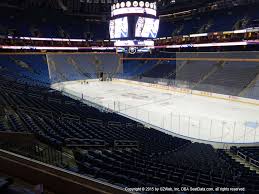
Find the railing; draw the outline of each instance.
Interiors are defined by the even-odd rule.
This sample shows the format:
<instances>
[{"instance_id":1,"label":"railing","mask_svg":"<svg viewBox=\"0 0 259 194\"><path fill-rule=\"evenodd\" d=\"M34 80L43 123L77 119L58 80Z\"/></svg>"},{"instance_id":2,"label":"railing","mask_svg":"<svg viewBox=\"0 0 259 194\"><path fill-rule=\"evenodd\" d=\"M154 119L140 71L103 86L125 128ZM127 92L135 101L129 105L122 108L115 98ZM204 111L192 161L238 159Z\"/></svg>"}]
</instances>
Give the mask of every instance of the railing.
<instances>
[{"instance_id":1,"label":"railing","mask_svg":"<svg viewBox=\"0 0 259 194\"><path fill-rule=\"evenodd\" d=\"M137 148L139 147L139 143L138 141L124 140L118 140L114 141L114 148Z\"/></svg>"},{"instance_id":2,"label":"railing","mask_svg":"<svg viewBox=\"0 0 259 194\"><path fill-rule=\"evenodd\" d=\"M236 147L237 152L235 154L235 152L231 147L230 152L235 155L236 155L244 160L249 161L247 162L254 166L258 168L259 168L259 161L253 158L252 159L253 155L252 157L243 153L237 148Z\"/></svg>"},{"instance_id":3,"label":"railing","mask_svg":"<svg viewBox=\"0 0 259 194\"><path fill-rule=\"evenodd\" d=\"M66 140L65 138L66 146L69 147L75 147L92 148L104 148L109 144L103 140L97 139L87 139L71 138L67 138Z\"/></svg>"},{"instance_id":4,"label":"railing","mask_svg":"<svg viewBox=\"0 0 259 194\"><path fill-rule=\"evenodd\" d=\"M116 126L121 127L121 123L119 122L109 121L108 124L110 126Z\"/></svg>"},{"instance_id":5,"label":"railing","mask_svg":"<svg viewBox=\"0 0 259 194\"><path fill-rule=\"evenodd\" d=\"M72 193L81 194L89 193L94 194L105 194L109 193L118 194L129 193L123 188L118 187L102 181L98 180L63 169L55 166L40 162L36 160L3 150L0 149L0 171L10 176L20 178L20 179L32 184L38 183L42 184L50 190L55 193L70 194Z\"/></svg>"},{"instance_id":6,"label":"railing","mask_svg":"<svg viewBox=\"0 0 259 194\"><path fill-rule=\"evenodd\" d=\"M237 155L245 160L247 159L247 156L241 152L239 151L238 150Z\"/></svg>"},{"instance_id":7,"label":"railing","mask_svg":"<svg viewBox=\"0 0 259 194\"><path fill-rule=\"evenodd\" d=\"M259 161L256 160L252 158L250 158L249 161L250 163L259 168Z\"/></svg>"},{"instance_id":8,"label":"railing","mask_svg":"<svg viewBox=\"0 0 259 194\"><path fill-rule=\"evenodd\" d=\"M54 165L59 166L63 165L62 149L60 147L59 149L51 147L46 145L42 145L37 143L28 143L24 144L12 142L9 142L5 141L7 142L2 142L0 145L0 149L2 149L13 152L17 154L31 158L45 163Z\"/></svg>"}]
</instances>

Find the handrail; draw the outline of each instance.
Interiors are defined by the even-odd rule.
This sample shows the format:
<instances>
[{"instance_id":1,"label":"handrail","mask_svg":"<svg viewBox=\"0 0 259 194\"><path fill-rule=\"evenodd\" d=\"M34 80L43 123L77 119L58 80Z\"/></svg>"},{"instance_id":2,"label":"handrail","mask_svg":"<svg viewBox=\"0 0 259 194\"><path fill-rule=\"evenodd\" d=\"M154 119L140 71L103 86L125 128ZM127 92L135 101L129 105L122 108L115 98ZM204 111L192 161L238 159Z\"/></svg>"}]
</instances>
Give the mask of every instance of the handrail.
<instances>
[{"instance_id":1,"label":"handrail","mask_svg":"<svg viewBox=\"0 0 259 194\"><path fill-rule=\"evenodd\" d=\"M254 159L250 157L249 160L250 163L255 166L259 168L259 161Z\"/></svg>"},{"instance_id":2,"label":"handrail","mask_svg":"<svg viewBox=\"0 0 259 194\"><path fill-rule=\"evenodd\" d=\"M122 188L82 175L51 165L41 162L16 154L0 149L0 171L6 173L10 176L18 177L28 182L33 184L37 183L41 183L52 191L56 193L69 194L73 193L80 194L90 193L93 194L123 194L129 193Z\"/></svg>"},{"instance_id":3,"label":"handrail","mask_svg":"<svg viewBox=\"0 0 259 194\"><path fill-rule=\"evenodd\" d=\"M247 156L240 151L239 152L238 150L237 155L246 160Z\"/></svg>"}]
</instances>

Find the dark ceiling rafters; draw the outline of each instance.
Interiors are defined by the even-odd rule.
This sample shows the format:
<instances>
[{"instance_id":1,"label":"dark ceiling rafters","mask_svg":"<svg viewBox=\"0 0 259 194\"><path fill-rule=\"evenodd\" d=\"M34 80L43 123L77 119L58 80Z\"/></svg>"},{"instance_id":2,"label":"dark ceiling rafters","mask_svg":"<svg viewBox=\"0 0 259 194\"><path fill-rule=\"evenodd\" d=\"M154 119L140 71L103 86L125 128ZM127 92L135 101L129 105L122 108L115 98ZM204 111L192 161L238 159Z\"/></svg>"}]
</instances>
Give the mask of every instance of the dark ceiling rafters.
<instances>
[{"instance_id":1,"label":"dark ceiling rafters","mask_svg":"<svg viewBox=\"0 0 259 194\"><path fill-rule=\"evenodd\" d=\"M111 4L118 2L126 1L128 0L9 0L5 1L6 5L16 6L19 8L27 9L28 8L32 9L33 8L40 8L60 10L65 12L69 14L75 14L79 15L80 14L84 15L88 14L92 14L108 16L110 13ZM230 6L232 5L235 6L241 3L250 3L259 2L258 0L172 0L149 0L152 1L156 1L158 9L159 14L167 14L190 9L198 8L215 4Z\"/></svg>"}]
</instances>

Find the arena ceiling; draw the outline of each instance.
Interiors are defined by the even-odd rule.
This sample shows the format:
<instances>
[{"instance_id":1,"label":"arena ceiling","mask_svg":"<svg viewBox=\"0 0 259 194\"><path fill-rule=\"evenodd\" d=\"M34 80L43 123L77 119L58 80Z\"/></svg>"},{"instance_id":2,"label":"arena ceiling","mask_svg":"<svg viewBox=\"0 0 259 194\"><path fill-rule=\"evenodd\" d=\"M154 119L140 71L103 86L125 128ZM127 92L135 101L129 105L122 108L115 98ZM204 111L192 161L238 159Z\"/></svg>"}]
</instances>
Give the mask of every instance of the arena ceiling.
<instances>
[{"instance_id":1,"label":"arena ceiling","mask_svg":"<svg viewBox=\"0 0 259 194\"><path fill-rule=\"evenodd\" d=\"M70 14L80 14L85 15L89 14L98 15L106 15L110 13L110 8L111 4L128 0L7 0L3 2L5 3L0 3L0 6L12 6L21 9L30 9L34 8L47 9L52 9L61 10ZM208 6L213 4L219 6L235 6L241 3L245 3L258 2L258 0L153 0L157 2L158 12L161 14L165 14L179 11L183 11L187 9L191 9L203 7L208 5Z\"/></svg>"}]
</instances>

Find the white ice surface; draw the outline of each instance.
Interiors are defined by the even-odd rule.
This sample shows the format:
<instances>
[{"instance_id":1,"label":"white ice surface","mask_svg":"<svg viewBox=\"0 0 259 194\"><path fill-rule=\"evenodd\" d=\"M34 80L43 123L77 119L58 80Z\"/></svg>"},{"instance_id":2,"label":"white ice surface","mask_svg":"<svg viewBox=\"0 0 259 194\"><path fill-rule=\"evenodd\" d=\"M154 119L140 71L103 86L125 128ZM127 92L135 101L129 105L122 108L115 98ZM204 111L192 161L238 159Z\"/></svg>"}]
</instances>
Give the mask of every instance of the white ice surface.
<instances>
[{"instance_id":1,"label":"white ice surface","mask_svg":"<svg viewBox=\"0 0 259 194\"><path fill-rule=\"evenodd\" d=\"M140 85L134 85L118 81L106 82L95 81L88 84L82 84L79 82L64 82L59 84L55 84L51 87L58 90L63 90L69 93L77 96L81 98L83 93L84 98L106 107L142 121L181 135L199 139L217 142L236 143L248 143L259 142L259 106L243 103L195 95L163 90Z\"/></svg>"}]
</instances>

